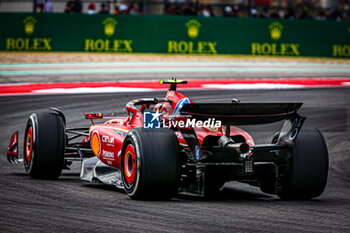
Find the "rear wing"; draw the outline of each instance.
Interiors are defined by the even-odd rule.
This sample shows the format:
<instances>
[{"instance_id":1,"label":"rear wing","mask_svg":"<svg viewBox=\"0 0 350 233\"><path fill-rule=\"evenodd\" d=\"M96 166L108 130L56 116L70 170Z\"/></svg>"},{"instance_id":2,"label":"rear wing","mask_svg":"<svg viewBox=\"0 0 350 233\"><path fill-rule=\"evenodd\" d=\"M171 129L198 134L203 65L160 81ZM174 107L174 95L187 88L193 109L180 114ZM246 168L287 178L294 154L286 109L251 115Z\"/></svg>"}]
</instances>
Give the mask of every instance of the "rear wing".
<instances>
[{"instance_id":1,"label":"rear wing","mask_svg":"<svg viewBox=\"0 0 350 233\"><path fill-rule=\"evenodd\" d=\"M220 103L216 104L212 103L195 103L193 104L185 104L181 110L181 115L194 119L203 121L215 118L215 120L219 120L223 126L226 126L225 135L230 136L230 125L252 125L273 123L284 120L283 126L278 134L278 138L271 144L251 145L253 157L255 152L262 151L270 151L285 147L289 145L293 144L306 118L299 115L297 112L303 104L301 103ZM180 130L186 141L190 146L194 158L196 146L199 146L198 141L192 138L196 138L194 130L180 129Z\"/></svg>"},{"instance_id":2,"label":"rear wing","mask_svg":"<svg viewBox=\"0 0 350 233\"><path fill-rule=\"evenodd\" d=\"M181 111L181 115L185 115L189 116L198 120L206 120L210 118L221 121L222 125L245 125L264 124L276 122L293 117L297 116L297 111L302 105L302 103L196 103L192 104L186 104L182 107Z\"/></svg>"}]
</instances>

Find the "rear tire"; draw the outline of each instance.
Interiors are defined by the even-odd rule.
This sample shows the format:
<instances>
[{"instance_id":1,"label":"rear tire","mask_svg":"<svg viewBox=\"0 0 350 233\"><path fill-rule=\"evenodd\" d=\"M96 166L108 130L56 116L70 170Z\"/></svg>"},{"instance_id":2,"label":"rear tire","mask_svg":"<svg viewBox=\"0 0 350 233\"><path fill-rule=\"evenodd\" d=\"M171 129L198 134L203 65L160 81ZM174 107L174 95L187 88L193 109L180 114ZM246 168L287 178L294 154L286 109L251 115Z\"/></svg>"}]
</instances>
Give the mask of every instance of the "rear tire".
<instances>
[{"instance_id":1,"label":"rear tire","mask_svg":"<svg viewBox=\"0 0 350 233\"><path fill-rule=\"evenodd\" d=\"M175 134L172 130L164 128L158 129L152 129L138 128L130 131L124 141L121 156L121 171L124 188L127 194L133 199L160 199L169 198L177 193L179 187L180 177L180 164L179 145L178 140Z\"/></svg>"},{"instance_id":2,"label":"rear tire","mask_svg":"<svg viewBox=\"0 0 350 233\"><path fill-rule=\"evenodd\" d=\"M329 166L329 159L327 147L324 137L318 129L307 127L301 128L301 130L291 151L292 155L289 168L285 182L282 186L278 194L278 196L284 199L308 199L320 196L323 192L326 186Z\"/></svg>"},{"instance_id":3,"label":"rear tire","mask_svg":"<svg viewBox=\"0 0 350 233\"><path fill-rule=\"evenodd\" d=\"M24 151L24 164L27 174L33 178L48 179L57 179L60 175L62 171L64 161L65 141L65 126L62 118L56 114L48 112L32 113L28 120L25 132Z\"/></svg>"}]
</instances>

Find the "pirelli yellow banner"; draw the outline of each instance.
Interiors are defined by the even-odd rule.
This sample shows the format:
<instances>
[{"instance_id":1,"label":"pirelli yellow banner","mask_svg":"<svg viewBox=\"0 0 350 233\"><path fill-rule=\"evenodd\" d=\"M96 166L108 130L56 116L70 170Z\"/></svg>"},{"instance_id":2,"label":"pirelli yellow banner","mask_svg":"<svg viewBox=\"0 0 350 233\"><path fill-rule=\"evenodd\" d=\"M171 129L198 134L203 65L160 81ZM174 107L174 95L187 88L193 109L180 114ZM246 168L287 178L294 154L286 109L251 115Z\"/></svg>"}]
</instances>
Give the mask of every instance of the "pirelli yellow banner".
<instances>
[{"instance_id":1,"label":"pirelli yellow banner","mask_svg":"<svg viewBox=\"0 0 350 233\"><path fill-rule=\"evenodd\" d=\"M144 53L219 54L240 54L282 56L314 56L337 57L350 57L350 22L305 20L289 20L215 17L213 18L159 15L143 15L139 16L127 15L117 15L55 14L0 13L0 50L5 51L73 51L123 53Z\"/></svg>"}]
</instances>

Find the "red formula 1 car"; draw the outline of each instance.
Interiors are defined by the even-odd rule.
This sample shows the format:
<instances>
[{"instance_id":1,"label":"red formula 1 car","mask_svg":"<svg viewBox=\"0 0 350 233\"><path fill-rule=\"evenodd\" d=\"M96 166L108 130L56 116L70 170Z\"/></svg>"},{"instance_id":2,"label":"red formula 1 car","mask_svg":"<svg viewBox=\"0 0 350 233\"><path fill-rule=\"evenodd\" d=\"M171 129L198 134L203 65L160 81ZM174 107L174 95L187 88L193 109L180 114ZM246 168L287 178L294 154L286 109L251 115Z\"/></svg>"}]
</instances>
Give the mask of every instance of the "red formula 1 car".
<instances>
[{"instance_id":1,"label":"red formula 1 car","mask_svg":"<svg viewBox=\"0 0 350 233\"><path fill-rule=\"evenodd\" d=\"M32 178L58 178L64 168L68 167L74 161L81 161L81 179L85 181L97 181L123 188L131 198L136 199L173 197L176 193L204 196L211 196L216 194L226 182L235 180L260 187L263 192L275 194L284 199L308 199L321 195L326 185L328 172L328 154L325 140L318 129L302 127L305 117L298 116L297 112L302 103L240 103L234 99L231 103L196 103L176 89L178 84L185 84L187 81L169 80L160 83L171 84L165 98L148 98L133 100L126 104L127 117L104 118L102 113L86 113L84 118L92 120L92 126L85 128L67 128L64 114L56 108L51 108L51 112L31 113L25 130L23 163L26 171ZM282 129L274 135L270 144L255 145L252 136L236 126L273 123L278 121L284 121ZM18 132L11 137L7 158L11 163L23 160L18 158ZM94 124L93 119L109 119L104 124Z\"/></svg>"}]
</instances>

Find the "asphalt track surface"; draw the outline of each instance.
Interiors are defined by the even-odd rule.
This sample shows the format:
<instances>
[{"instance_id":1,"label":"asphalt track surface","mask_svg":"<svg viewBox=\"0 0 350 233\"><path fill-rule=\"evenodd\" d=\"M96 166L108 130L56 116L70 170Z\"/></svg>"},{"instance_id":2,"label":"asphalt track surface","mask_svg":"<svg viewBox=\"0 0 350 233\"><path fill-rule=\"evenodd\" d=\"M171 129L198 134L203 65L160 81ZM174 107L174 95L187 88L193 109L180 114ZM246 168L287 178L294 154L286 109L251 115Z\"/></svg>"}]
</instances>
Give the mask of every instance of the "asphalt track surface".
<instances>
[{"instance_id":1,"label":"asphalt track surface","mask_svg":"<svg viewBox=\"0 0 350 233\"><path fill-rule=\"evenodd\" d=\"M350 139L349 122L350 88L318 88L316 89L239 91L235 90L185 91L197 102L229 102L233 96L244 102L265 102L292 101L305 102L301 113L308 116L307 125L320 128L326 139L330 154L330 170L328 184L324 193L317 199L306 201L282 201L276 196L264 194L257 188L235 182L227 183L224 189L217 199L211 200L182 196L166 201L133 201L123 192L113 187L100 184L83 183L79 179L80 164L74 163L71 171L64 170L59 180L34 180L25 175L23 164L8 164L5 156L10 134L18 128L20 137L20 146L23 142L24 129L28 116L34 111L45 111L51 106L56 106L66 113L68 127L90 125L84 118L84 113L88 111L101 111L110 116L116 108L115 115L123 115L122 108L128 100L143 97L159 97L165 95L164 91L142 93L65 95L14 96L0 97L0 130L1 134L0 185L0 232L350 232ZM266 131L261 128L250 128L257 143L268 141L273 134L272 126L267 126Z\"/></svg>"}]
</instances>

